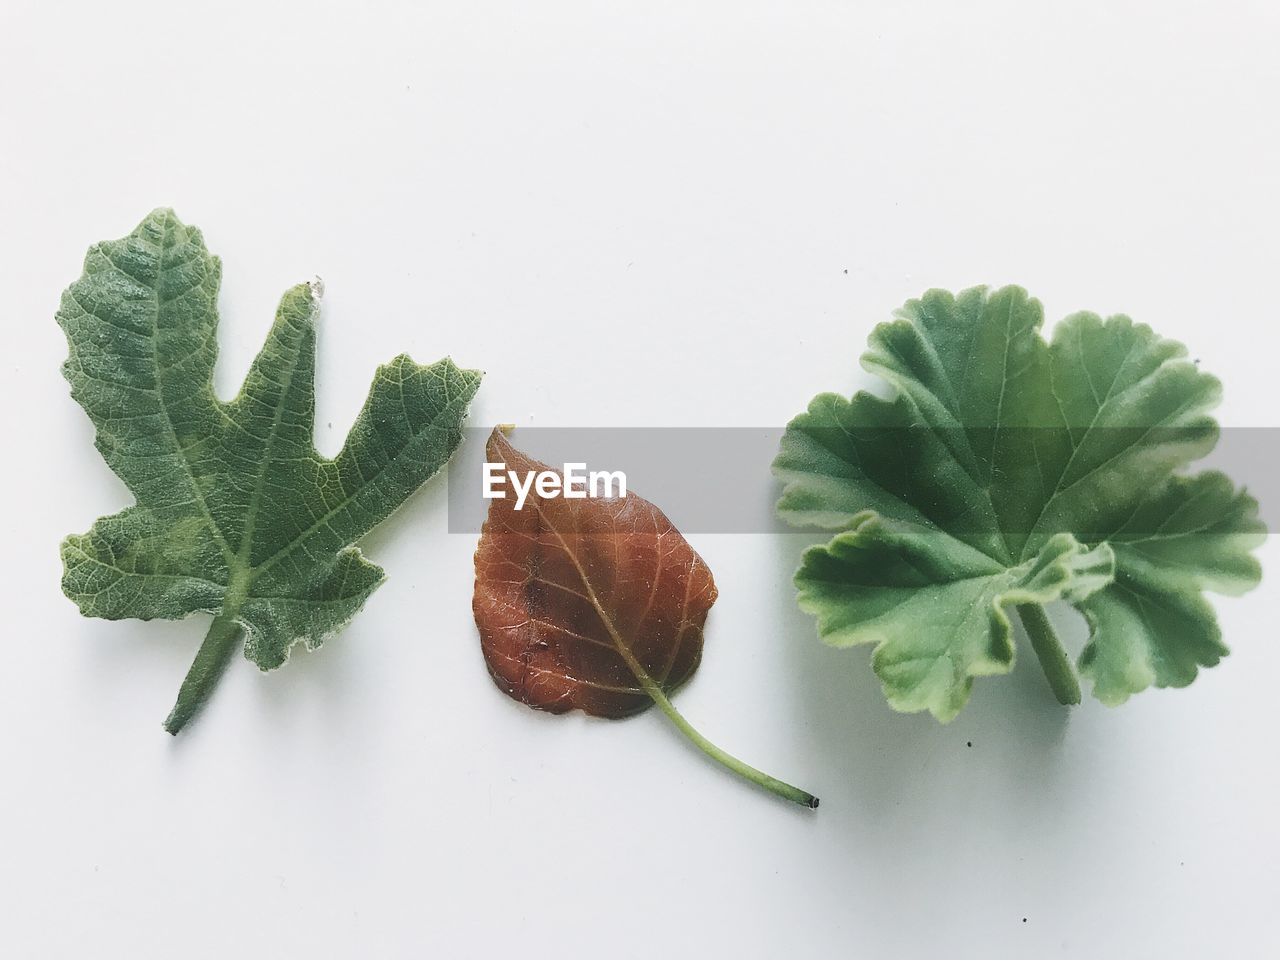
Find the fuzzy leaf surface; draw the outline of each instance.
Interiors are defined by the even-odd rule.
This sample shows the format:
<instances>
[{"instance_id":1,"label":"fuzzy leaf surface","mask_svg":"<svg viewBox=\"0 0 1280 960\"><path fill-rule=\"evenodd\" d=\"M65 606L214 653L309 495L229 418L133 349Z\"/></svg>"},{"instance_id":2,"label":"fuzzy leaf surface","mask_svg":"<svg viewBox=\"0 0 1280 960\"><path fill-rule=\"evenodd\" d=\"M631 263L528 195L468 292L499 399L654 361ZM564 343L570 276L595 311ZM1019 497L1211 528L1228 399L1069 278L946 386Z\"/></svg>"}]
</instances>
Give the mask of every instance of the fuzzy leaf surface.
<instances>
[{"instance_id":1,"label":"fuzzy leaf surface","mask_svg":"<svg viewBox=\"0 0 1280 960\"><path fill-rule=\"evenodd\" d=\"M63 370L75 398L96 425L96 448L137 499L135 504L62 542L63 590L88 617L178 619L197 612L209 612L244 629L246 656L265 670L281 665L296 642L314 650L351 620L385 577L354 545L445 463L461 439L461 423L481 376L444 360L423 367L403 355L378 369L366 402L336 459L323 458L314 447L314 357L319 294L315 286L303 283L285 292L265 344L235 399L222 403L213 390L220 261L207 252L200 233L167 210L155 210L127 237L91 247L81 277L64 293L57 317L71 349Z\"/></svg>"},{"instance_id":2,"label":"fuzzy leaf surface","mask_svg":"<svg viewBox=\"0 0 1280 960\"><path fill-rule=\"evenodd\" d=\"M861 363L893 388L888 400L861 391L851 399L822 393L788 427L773 469L784 485L778 513L792 524L840 531L829 543L808 550L796 577L800 606L817 617L821 638L834 645L875 644L873 663L891 706L951 720L967 700L975 677L1009 672L1015 663L1009 612L1014 606L1065 600L1084 613L1091 633L1078 665L1099 699L1114 704L1149 686L1184 686L1227 653L1205 590L1239 595L1258 583L1260 568L1250 553L1263 537L1255 501L1218 472L1184 475L1185 468L1214 448L1218 427L1208 413L1220 398L1221 384L1187 359L1184 347L1125 317L1078 313L1059 323L1048 341L1041 334L1043 308L1018 287L930 292L875 329Z\"/></svg>"}]
</instances>

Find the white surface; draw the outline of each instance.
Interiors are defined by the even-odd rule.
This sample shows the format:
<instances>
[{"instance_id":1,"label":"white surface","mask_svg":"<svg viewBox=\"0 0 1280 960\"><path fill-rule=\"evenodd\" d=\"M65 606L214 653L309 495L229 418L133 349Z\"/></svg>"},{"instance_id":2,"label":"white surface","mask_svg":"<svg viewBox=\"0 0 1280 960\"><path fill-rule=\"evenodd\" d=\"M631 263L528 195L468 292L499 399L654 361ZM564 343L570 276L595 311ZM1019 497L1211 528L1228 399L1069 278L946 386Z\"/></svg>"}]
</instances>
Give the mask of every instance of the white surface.
<instances>
[{"instance_id":1,"label":"white surface","mask_svg":"<svg viewBox=\"0 0 1280 960\"><path fill-rule=\"evenodd\" d=\"M1263 588L1217 606L1233 656L1186 691L1145 693L1120 710L1054 708L1030 659L1011 678L979 682L971 706L949 727L887 710L862 652L825 651L792 601L789 576L805 538L695 537L721 585L702 669L678 703L713 740L824 798L816 816L750 790L692 752L656 713L619 724L542 716L500 697L485 674L469 609L474 537L445 534L444 488L436 482L365 545L391 578L344 636L268 676L237 660L191 734L174 743L159 727L206 624L83 621L59 592L58 540L127 502L57 371L66 349L52 313L91 241L123 235L154 205L173 205L225 260L219 390L235 389L286 286L319 272L328 288L319 354L319 446L336 451L378 363L403 350L487 369L472 424L781 424L818 392L866 383L854 364L871 324L926 287L1021 282L1058 318L1077 308L1126 312L1184 340L1227 384L1224 423L1275 426L1280 135L1280 20L1273 3L840 3L366 3L358 20L321 5L5 2L0 20L0 261L3 265L3 579L7 612L0 686L0 956L25 958L554 956L1173 957L1280 955L1274 901L1280 876L1275 696L1280 552L1269 542Z\"/></svg>"}]
</instances>

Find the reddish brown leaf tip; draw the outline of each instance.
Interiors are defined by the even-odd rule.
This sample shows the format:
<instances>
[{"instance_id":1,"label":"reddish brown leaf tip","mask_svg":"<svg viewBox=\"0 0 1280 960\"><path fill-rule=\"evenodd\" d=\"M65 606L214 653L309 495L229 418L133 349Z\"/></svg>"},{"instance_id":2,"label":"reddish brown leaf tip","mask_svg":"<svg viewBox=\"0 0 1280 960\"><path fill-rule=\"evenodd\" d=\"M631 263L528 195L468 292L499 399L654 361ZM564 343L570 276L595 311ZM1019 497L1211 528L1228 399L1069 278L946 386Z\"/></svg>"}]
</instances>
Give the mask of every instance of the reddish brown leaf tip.
<instances>
[{"instance_id":1,"label":"reddish brown leaf tip","mask_svg":"<svg viewBox=\"0 0 1280 960\"><path fill-rule=\"evenodd\" d=\"M701 657L704 621L718 594L709 568L656 506L633 493L621 498L543 498L531 490L522 510L516 510L514 497L492 500L475 556L476 576L473 609L487 666L497 686L512 698L536 708L558 713L578 708L591 715L615 718L638 713L652 704L629 659L666 692L680 686L695 672ZM515 449L497 428L486 446L487 461L521 473L553 469Z\"/></svg>"}]
</instances>

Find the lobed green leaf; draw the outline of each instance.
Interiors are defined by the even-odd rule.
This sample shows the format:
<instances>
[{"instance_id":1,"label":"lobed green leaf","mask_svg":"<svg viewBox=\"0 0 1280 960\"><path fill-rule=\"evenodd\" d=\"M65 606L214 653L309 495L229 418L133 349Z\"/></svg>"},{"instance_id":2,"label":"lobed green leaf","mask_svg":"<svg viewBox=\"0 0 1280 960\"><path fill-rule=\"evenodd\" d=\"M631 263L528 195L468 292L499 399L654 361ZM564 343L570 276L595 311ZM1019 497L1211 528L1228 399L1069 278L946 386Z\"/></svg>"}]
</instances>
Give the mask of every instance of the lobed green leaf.
<instances>
[{"instance_id":1,"label":"lobed green leaf","mask_svg":"<svg viewBox=\"0 0 1280 960\"><path fill-rule=\"evenodd\" d=\"M873 664L892 706L951 719L968 699L974 677L1009 672L1015 662L1008 609L1065 600L1084 613L1091 635L1078 665L1102 701L1114 704L1149 686L1183 686L1226 653L1205 590L1239 594L1257 584L1261 571L1250 553L1264 536L1255 501L1219 473L1184 476L1183 469L1212 450L1219 431L1209 412L1221 397L1221 383L1187 360L1184 347L1123 316L1071 315L1044 341L1042 306L1016 286L992 292L980 287L954 295L937 289L905 305L894 320L874 329L862 365L891 384L893 397L819 395L787 428L773 469L784 484L778 511L789 523L841 531L828 543L809 550L796 577L801 607L816 616L822 639L836 645L874 643Z\"/></svg>"}]
</instances>

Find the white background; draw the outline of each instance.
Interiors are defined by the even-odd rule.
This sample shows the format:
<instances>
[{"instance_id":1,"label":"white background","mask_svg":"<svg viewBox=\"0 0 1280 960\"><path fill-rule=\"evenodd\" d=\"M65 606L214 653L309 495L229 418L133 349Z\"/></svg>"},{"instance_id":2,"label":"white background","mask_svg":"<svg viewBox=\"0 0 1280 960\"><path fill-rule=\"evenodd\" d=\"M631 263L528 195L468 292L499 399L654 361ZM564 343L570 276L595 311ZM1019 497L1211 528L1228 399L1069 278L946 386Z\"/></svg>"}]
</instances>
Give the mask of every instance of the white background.
<instances>
[{"instance_id":1,"label":"white background","mask_svg":"<svg viewBox=\"0 0 1280 960\"><path fill-rule=\"evenodd\" d=\"M59 592L58 540L128 503L57 371L66 347L52 316L89 243L125 234L153 206L173 205L225 260L218 390L234 392L287 285L320 273L329 287L319 345L319 448L336 452L378 364L403 350L487 370L471 424L778 426L820 391L867 384L855 363L871 325L926 287L1021 282L1058 318L1075 309L1128 313L1185 342L1227 384L1224 423L1276 427L1276 266L1280 261L1280 17L1273 3L585 3L364 3L358 19L327 5L5 2L0 17L0 286L4 626L0 667L0 955L18 958L430 957L1268 957L1280 955L1276 628L1280 559L1273 539L1261 553L1269 578L1250 596L1217 603L1232 656L1185 691L1146 692L1121 709L1056 707L1030 657L1008 678L979 681L971 704L950 727L888 710L861 651L824 650L788 582L807 537L694 537L720 583L702 669L677 703L714 741L824 798L817 814L775 802L705 762L655 712L619 723L540 715L501 697L486 677L470 612L474 535L447 534L442 482L434 482L364 545L391 578L341 638L270 676L237 659L200 722L176 742L159 728L207 624L85 621Z\"/></svg>"}]
</instances>

